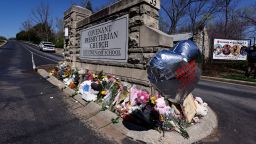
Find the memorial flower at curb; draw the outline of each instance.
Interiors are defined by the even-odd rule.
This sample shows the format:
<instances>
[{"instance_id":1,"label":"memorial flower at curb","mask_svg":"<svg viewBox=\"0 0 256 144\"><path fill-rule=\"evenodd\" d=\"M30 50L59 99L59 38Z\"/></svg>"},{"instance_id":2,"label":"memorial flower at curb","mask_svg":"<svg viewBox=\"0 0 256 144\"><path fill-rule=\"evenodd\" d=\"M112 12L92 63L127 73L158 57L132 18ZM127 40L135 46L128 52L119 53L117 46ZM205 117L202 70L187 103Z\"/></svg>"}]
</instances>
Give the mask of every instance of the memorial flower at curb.
<instances>
[{"instance_id":1,"label":"memorial flower at curb","mask_svg":"<svg viewBox=\"0 0 256 144\"><path fill-rule=\"evenodd\" d=\"M136 103L137 102L139 104L146 104L148 101L150 96L148 92L144 91L141 91L137 93Z\"/></svg>"},{"instance_id":2,"label":"memorial flower at curb","mask_svg":"<svg viewBox=\"0 0 256 144\"><path fill-rule=\"evenodd\" d=\"M154 106L156 103L157 97L155 96L151 96L150 101Z\"/></svg>"},{"instance_id":3,"label":"memorial flower at curb","mask_svg":"<svg viewBox=\"0 0 256 144\"><path fill-rule=\"evenodd\" d=\"M101 105L103 110L108 109L118 114L125 121L135 122L141 121L140 125L145 125L151 128L157 129L165 131L175 131L181 134L183 137L188 138L189 136L185 129L187 124L181 109L179 105L166 101L164 97L158 94L152 95L147 91L134 84L129 83L120 81L120 79L115 76L108 74L104 74L102 71L96 74L88 70L79 71L76 69L70 69L70 67L65 64L61 64L53 69L50 74L54 75L59 79L63 81L66 85L80 93L82 98L86 101L95 101ZM194 100L197 107L197 116L205 116L207 113L207 104L203 102L201 98L196 97Z\"/></svg>"},{"instance_id":4,"label":"memorial flower at curb","mask_svg":"<svg viewBox=\"0 0 256 144\"><path fill-rule=\"evenodd\" d=\"M167 106L165 101L164 98L165 97L160 97L162 98L158 98L156 101L156 104L154 108L155 108L155 110L159 112L160 115L164 115L168 113L170 110L171 109L170 106Z\"/></svg>"}]
</instances>

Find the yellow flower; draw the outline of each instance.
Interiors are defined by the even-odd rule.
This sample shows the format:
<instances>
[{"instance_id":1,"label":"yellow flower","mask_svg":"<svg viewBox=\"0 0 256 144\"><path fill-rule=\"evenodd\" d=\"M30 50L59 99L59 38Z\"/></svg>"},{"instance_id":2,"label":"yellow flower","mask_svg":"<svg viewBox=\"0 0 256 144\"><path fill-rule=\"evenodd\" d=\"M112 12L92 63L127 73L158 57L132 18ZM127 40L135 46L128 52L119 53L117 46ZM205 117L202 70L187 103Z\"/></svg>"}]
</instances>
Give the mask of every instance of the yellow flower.
<instances>
[{"instance_id":1,"label":"yellow flower","mask_svg":"<svg viewBox=\"0 0 256 144\"><path fill-rule=\"evenodd\" d=\"M162 115L160 115L160 121L164 121L164 116Z\"/></svg>"},{"instance_id":2,"label":"yellow flower","mask_svg":"<svg viewBox=\"0 0 256 144\"><path fill-rule=\"evenodd\" d=\"M155 96L151 96L150 101L151 99L151 103L155 105L156 103L157 97Z\"/></svg>"},{"instance_id":3,"label":"yellow flower","mask_svg":"<svg viewBox=\"0 0 256 144\"><path fill-rule=\"evenodd\" d=\"M94 74L93 73L93 78L98 78L98 75Z\"/></svg>"},{"instance_id":4,"label":"yellow flower","mask_svg":"<svg viewBox=\"0 0 256 144\"><path fill-rule=\"evenodd\" d=\"M106 95L107 93L107 91L103 90L99 93L102 95Z\"/></svg>"}]
</instances>

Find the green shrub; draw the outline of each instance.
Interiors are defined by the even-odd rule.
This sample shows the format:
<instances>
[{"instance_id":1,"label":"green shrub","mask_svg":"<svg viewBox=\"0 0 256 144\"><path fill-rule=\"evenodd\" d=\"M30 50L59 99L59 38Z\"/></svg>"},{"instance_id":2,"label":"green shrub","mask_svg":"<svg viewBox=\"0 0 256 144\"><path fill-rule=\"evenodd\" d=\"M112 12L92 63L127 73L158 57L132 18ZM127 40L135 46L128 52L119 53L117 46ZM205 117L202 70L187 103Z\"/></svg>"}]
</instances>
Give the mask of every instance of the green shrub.
<instances>
[{"instance_id":1,"label":"green shrub","mask_svg":"<svg viewBox=\"0 0 256 144\"><path fill-rule=\"evenodd\" d=\"M4 36L0 36L0 40L7 40Z\"/></svg>"},{"instance_id":2,"label":"green shrub","mask_svg":"<svg viewBox=\"0 0 256 144\"><path fill-rule=\"evenodd\" d=\"M64 37L60 37L56 38L56 39L54 43L56 48L63 48L64 46Z\"/></svg>"}]
</instances>

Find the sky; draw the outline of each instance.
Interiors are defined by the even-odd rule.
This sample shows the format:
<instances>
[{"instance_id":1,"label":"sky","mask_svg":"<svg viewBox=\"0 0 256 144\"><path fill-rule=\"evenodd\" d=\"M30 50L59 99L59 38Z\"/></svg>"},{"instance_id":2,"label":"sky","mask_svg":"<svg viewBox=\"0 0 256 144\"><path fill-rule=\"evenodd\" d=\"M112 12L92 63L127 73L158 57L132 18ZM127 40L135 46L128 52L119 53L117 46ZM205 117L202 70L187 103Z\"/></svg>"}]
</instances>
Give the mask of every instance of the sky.
<instances>
[{"instance_id":1,"label":"sky","mask_svg":"<svg viewBox=\"0 0 256 144\"><path fill-rule=\"evenodd\" d=\"M22 26L22 22L32 17L31 14L32 9L35 9L42 2L47 3L51 6L50 7L51 16L53 19L63 17L64 11L68 9L72 4L73 3L80 3L81 0L1 0L0 3L0 35L4 36L8 38L17 36L16 35L16 33L20 31ZM239 1L239 5L244 6L249 5L256 2L256 0L237 0ZM99 7L105 3L107 2L104 0L92 0L92 3L93 7Z\"/></svg>"},{"instance_id":2,"label":"sky","mask_svg":"<svg viewBox=\"0 0 256 144\"><path fill-rule=\"evenodd\" d=\"M80 3L81 0L0 0L0 36L4 36L8 38L13 37L15 37L17 33L21 30L22 24L24 21L32 17L31 14L32 9L35 9L41 2L48 3L50 7L51 16L53 19L63 17L64 13L67 9L71 7L72 3ZM102 5L107 1L104 0L92 0L92 5L96 7L100 7Z\"/></svg>"}]
</instances>

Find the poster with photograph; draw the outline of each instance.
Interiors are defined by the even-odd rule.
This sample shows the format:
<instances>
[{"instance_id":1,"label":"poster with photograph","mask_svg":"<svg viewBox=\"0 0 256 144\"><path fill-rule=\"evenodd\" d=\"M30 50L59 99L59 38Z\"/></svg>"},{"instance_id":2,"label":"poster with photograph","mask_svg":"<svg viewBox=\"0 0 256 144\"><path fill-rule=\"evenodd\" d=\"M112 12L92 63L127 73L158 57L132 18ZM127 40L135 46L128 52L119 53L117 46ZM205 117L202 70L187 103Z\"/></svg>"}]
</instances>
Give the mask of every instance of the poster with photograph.
<instances>
[{"instance_id":1,"label":"poster with photograph","mask_svg":"<svg viewBox=\"0 0 256 144\"><path fill-rule=\"evenodd\" d=\"M238 40L220 39L214 39L213 57L213 59L228 60L246 60L247 58L246 48L249 46L249 40Z\"/></svg>"}]
</instances>

